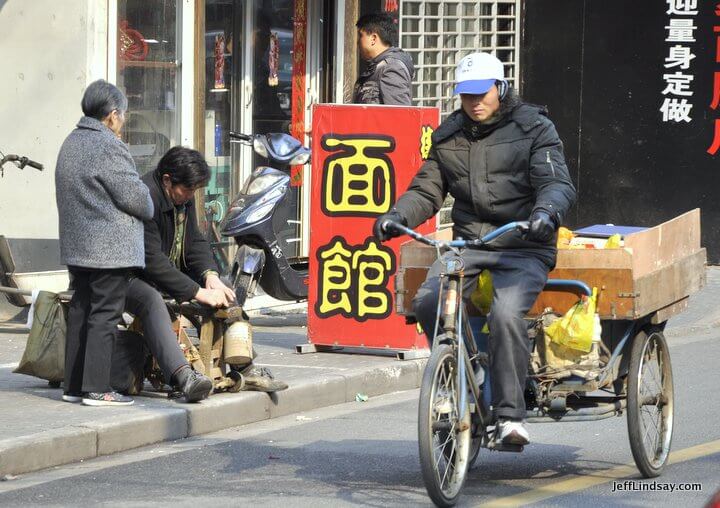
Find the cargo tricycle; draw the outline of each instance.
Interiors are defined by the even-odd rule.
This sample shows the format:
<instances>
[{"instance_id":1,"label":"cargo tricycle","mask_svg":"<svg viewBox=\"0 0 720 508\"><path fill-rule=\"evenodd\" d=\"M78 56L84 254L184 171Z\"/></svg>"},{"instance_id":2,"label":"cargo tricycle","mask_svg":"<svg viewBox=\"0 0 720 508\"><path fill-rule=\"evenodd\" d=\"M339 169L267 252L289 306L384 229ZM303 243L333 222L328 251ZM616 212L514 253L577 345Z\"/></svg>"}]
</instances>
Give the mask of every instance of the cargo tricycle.
<instances>
[{"instance_id":1,"label":"cargo tricycle","mask_svg":"<svg viewBox=\"0 0 720 508\"><path fill-rule=\"evenodd\" d=\"M525 396L527 422L594 421L626 413L630 447L637 467L644 477L658 477L668 460L673 430L674 405L672 368L668 346L663 332L668 318L686 309L689 296L705 284L706 251L700 247L700 210L694 210L662 224L626 235L621 248L559 250L555 269L550 272L548 282L528 316L530 358ZM526 228L528 223L516 222L505 225L479 240L453 240L448 229L424 236L399 224L387 223L384 227L395 228L415 239L401 245L400 266L396 279L396 310L413 323L410 303L431 264L441 255L443 264L437 313L435 330L431 331L432 349L421 384L419 407L419 453L424 482L431 498L437 506L454 506L460 494L468 470L476 460L480 447L500 451L522 452L522 446L497 443L493 438L495 424L490 404L491 380L488 373L487 328L483 329L484 320L463 297L463 249L482 246L508 231ZM600 329L589 351L576 351L551 341L546 332L548 326L573 307L583 295L590 298L595 288Z\"/></svg>"}]
</instances>

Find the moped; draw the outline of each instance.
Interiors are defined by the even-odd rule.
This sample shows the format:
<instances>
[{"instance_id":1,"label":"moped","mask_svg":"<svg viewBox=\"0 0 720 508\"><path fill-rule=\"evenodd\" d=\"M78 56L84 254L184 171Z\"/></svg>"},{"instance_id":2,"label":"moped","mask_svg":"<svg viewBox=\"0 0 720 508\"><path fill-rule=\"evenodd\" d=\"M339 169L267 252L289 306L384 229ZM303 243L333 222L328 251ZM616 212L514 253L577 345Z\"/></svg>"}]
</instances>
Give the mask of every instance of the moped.
<instances>
[{"instance_id":1,"label":"moped","mask_svg":"<svg viewBox=\"0 0 720 508\"><path fill-rule=\"evenodd\" d=\"M233 238L238 248L231 265L230 276L239 305L243 306L248 296L254 293L257 283L270 297L286 301L300 301L307 298L308 258L286 256L287 242L295 240L298 221L287 218L294 216L290 210L298 204L290 197L290 166L306 164L310 158L310 150L289 134L277 133L251 135L229 132L231 142L251 145L256 153L268 160L268 166L258 166L246 180L240 192L234 199L220 225L220 235Z\"/></svg>"}]
</instances>

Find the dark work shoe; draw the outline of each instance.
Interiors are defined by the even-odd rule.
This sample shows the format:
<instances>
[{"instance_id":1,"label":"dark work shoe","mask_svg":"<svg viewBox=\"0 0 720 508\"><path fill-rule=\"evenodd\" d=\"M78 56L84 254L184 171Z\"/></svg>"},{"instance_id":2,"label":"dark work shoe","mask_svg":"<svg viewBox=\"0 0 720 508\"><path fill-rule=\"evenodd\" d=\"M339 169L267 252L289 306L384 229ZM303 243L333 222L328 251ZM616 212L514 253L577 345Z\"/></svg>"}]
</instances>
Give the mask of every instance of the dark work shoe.
<instances>
[{"instance_id":1,"label":"dark work shoe","mask_svg":"<svg viewBox=\"0 0 720 508\"><path fill-rule=\"evenodd\" d=\"M174 374L176 382L174 387L177 391L181 391L185 396L186 402L196 402L208 397L213 388L213 383L210 378L188 367L184 367Z\"/></svg>"},{"instance_id":2,"label":"dark work shoe","mask_svg":"<svg viewBox=\"0 0 720 508\"><path fill-rule=\"evenodd\" d=\"M131 405L135 402L131 397L115 392L96 393L90 392L85 395L82 400L82 405L93 406L118 406Z\"/></svg>"},{"instance_id":3,"label":"dark work shoe","mask_svg":"<svg viewBox=\"0 0 720 508\"><path fill-rule=\"evenodd\" d=\"M62 400L66 402L75 403L81 402L83 398L83 394L79 392L64 392L62 396Z\"/></svg>"},{"instance_id":4,"label":"dark work shoe","mask_svg":"<svg viewBox=\"0 0 720 508\"><path fill-rule=\"evenodd\" d=\"M245 385L243 389L245 391L275 392L284 390L288 388L288 385L284 382L275 380L270 370L265 367L259 367L252 364L241 371Z\"/></svg>"}]
</instances>

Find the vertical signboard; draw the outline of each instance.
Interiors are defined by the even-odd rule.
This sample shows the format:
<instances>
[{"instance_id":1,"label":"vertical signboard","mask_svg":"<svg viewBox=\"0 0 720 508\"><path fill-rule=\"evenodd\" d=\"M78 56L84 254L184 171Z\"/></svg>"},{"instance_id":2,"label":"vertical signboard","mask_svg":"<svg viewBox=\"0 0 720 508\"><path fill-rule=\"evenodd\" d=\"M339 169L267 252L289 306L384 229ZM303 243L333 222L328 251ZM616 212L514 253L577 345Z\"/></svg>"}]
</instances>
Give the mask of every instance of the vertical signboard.
<instances>
[{"instance_id":1,"label":"vertical signboard","mask_svg":"<svg viewBox=\"0 0 720 508\"><path fill-rule=\"evenodd\" d=\"M720 3L694 0L608 0L593 2L579 2L572 0L535 0L524 2L521 81L523 98L529 102L546 105L564 143L569 167L579 192L576 206L568 216L569 226L608 223L635 226L653 226L697 207L702 209L702 243L708 250L708 260L715 265L720 261L720 201L715 190L720 188L718 165L720 156Z\"/></svg>"},{"instance_id":2,"label":"vertical signboard","mask_svg":"<svg viewBox=\"0 0 720 508\"><path fill-rule=\"evenodd\" d=\"M438 126L439 110L435 108L394 107L326 104L314 106L312 136L312 187L310 229L310 271L308 305L308 337L312 344L370 348L407 349L428 347L425 338L417 332L416 327L406 325L403 317L394 314L394 277L398 268L399 245L408 238L397 238L386 243L379 243L372 235L372 227L376 218L391 209L396 200L407 188L429 151L431 133ZM434 231L435 220L431 219L419 228L423 232Z\"/></svg>"}]
</instances>

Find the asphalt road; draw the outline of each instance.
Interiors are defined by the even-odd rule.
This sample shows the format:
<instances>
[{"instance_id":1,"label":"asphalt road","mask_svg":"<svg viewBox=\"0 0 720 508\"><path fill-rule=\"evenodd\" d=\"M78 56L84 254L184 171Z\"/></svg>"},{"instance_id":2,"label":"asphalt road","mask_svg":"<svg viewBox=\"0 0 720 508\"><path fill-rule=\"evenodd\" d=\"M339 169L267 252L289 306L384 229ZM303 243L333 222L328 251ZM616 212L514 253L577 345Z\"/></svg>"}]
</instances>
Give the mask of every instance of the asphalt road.
<instances>
[{"instance_id":1,"label":"asphalt road","mask_svg":"<svg viewBox=\"0 0 720 508\"><path fill-rule=\"evenodd\" d=\"M85 506L108 505L137 506L192 506L211 505L288 507L399 506L430 506L419 472L416 429L418 391L414 390L258 423L184 441L168 443L31 474L0 483L0 506ZM656 482L641 480L632 463L624 417L595 422L530 425L532 444L521 454L482 451L475 469L471 470L460 506L477 506L489 503L496 506L532 505L574 507L580 504L610 506L701 507L720 486L720 372L716 366L720 354L720 329L705 333L672 339L671 347L676 393L676 422L671 463ZM632 481L656 489L671 484L676 491L618 491L618 487L629 489ZM677 491L681 484L700 483L700 492Z\"/></svg>"}]
</instances>

